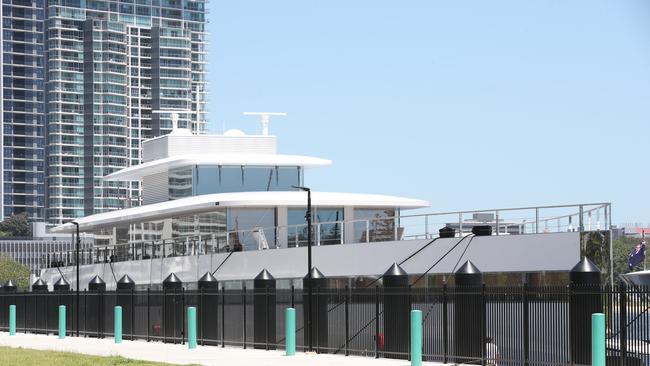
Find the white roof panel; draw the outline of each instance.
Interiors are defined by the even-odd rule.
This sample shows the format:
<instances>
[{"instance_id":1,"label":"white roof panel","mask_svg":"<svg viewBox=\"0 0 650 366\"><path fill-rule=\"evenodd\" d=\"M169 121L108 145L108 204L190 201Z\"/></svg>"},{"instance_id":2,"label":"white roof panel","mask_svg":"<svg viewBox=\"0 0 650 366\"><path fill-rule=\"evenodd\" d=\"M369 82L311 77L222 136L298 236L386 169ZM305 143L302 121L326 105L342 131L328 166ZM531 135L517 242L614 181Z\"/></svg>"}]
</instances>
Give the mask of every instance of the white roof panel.
<instances>
[{"instance_id":1,"label":"white roof panel","mask_svg":"<svg viewBox=\"0 0 650 366\"><path fill-rule=\"evenodd\" d=\"M199 164L204 165L245 166L298 166L307 168L327 166L332 164L330 160L306 156L273 154L224 154L206 155L195 154L191 155L181 155L155 160L126 168L103 177L104 180L123 181L131 181L143 179L142 177L167 171L168 169Z\"/></svg>"},{"instance_id":2,"label":"white roof panel","mask_svg":"<svg viewBox=\"0 0 650 366\"><path fill-rule=\"evenodd\" d=\"M158 220L171 217L197 214L212 211L217 207L275 207L279 206L302 207L306 206L306 193L299 191L271 191L269 192L249 192L219 193L196 196L153 204L92 215L77 219L81 231L89 231L105 227L110 227L142 222ZM316 207L340 207L347 206L373 208L391 208L410 209L428 207L429 202L421 200L392 196L367 194L325 192L312 192L312 205ZM71 222L51 229L51 233L70 233L74 231L75 227Z\"/></svg>"}]
</instances>

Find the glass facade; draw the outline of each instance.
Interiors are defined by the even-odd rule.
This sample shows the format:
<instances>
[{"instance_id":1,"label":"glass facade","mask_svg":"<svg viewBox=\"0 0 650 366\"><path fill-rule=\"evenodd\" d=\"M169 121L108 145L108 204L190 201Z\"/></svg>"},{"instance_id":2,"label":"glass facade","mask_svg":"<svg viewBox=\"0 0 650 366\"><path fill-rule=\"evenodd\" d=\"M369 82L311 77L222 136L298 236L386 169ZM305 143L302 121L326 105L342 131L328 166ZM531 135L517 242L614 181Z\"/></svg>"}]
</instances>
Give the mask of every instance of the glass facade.
<instances>
[{"instance_id":1,"label":"glass facade","mask_svg":"<svg viewBox=\"0 0 650 366\"><path fill-rule=\"evenodd\" d=\"M395 231L399 229L399 222L395 223L396 209L366 209L360 208L354 210L354 238L355 242L373 242L394 240L395 237L400 235Z\"/></svg>"},{"instance_id":2,"label":"glass facade","mask_svg":"<svg viewBox=\"0 0 650 366\"><path fill-rule=\"evenodd\" d=\"M214 193L239 192L270 191L282 191L293 190L292 186L296 186L301 185L302 177L302 171L300 167L265 167L243 166L196 166L194 172L193 182L194 195L198 195Z\"/></svg>"},{"instance_id":3,"label":"glass facade","mask_svg":"<svg viewBox=\"0 0 650 366\"><path fill-rule=\"evenodd\" d=\"M151 113L160 109L181 109L191 111L180 115L179 124L200 133L204 132L206 123L206 97L205 0L48 0L3 0L2 26L3 68L3 134L2 138L3 190L3 215L26 211L32 219L48 219L56 225L78 217L136 205L141 191L138 183L104 182L100 177L141 162L141 140L168 133L171 129L170 115Z\"/></svg>"},{"instance_id":4,"label":"glass facade","mask_svg":"<svg viewBox=\"0 0 650 366\"><path fill-rule=\"evenodd\" d=\"M210 241L211 245L221 251L248 251L303 246L307 246L307 228L304 208L290 208L285 210L275 207L233 208L216 208L210 212L193 215L178 216L151 222L138 223L128 226L105 229L95 232L95 240L98 246L111 246L115 244L169 241L165 250L167 254L182 255L190 243ZM400 223L395 218L396 210L391 208L381 209L354 209L354 220L349 224L344 222L344 207L314 207L313 212L313 245L334 245L346 243L357 243L391 241L400 236ZM278 226L278 222L284 222L284 218L278 217L286 212L286 225ZM344 232L349 225L352 237Z\"/></svg>"},{"instance_id":5,"label":"glass facade","mask_svg":"<svg viewBox=\"0 0 650 366\"><path fill-rule=\"evenodd\" d=\"M227 228L230 233L228 239L228 244L231 250L236 251L245 251L274 248L277 246L276 241L276 232L274 228L276 225L276 210L273 208L250 208L234 209L227 209Z\"/></svg>"},{"instance_id":6,"label":"glass facade","mask_svg":"<svg viewBox=\"0 0 650 366\"><path fill-rule=\"evenodd\" d=\"M344 211L343 207L335 208L324 207L312 209L313 231L313 243L319 243L321 245L341 244L343 237L343 225L335 222L344 220ZM287 215L288 229L288 246L307 246L307 224L305 216L306 212L306 208L290 208Z\"/></svg>"},{"instance_id":7,"label":"glass facade","mask_svg":"<svg viewBox=\"0 0 650 366\"><path fill-rule=\"evenodd\" d=\"M301 185L302 179L302 170L298 167L274 167L208 166L194 166L170 169L168 175L168 199L175 199L193 196L215 193L268 191L282 191L293 190L292 186Z\"/></svg>"}]
</instances>

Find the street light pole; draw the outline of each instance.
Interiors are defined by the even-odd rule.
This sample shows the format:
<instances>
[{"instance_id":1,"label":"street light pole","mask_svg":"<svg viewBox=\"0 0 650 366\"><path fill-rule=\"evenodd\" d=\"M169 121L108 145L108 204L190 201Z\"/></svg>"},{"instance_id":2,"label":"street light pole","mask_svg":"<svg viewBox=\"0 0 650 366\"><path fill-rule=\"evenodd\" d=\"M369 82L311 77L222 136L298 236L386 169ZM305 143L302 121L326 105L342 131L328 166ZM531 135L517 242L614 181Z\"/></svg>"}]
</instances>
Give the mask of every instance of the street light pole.
<instances>
[{"instance_id":1,"label":"street light pole","mask_svg":"<svg viewBox=\"0 0 650 366\"><path fill-rule=\"evenodd\" d=\"M305 217L307 222L307 239L308 243L307 248L307 265L308 269L307 274L307 287L308 293L306 315L307 321L308 349L309 353L313 351L312 333L312 294L313 296L312 287L312 255L311 251L312 243L312 221L311 192L310 188L297 186L291 186L297 189L307 192L307 208Z\"/></svg>"},{"instance_id":2,"label":"street light pole","mask_svg":"<svg viewBox=\"0 0 650 366\"><path fill-rule=\"evenodd\" d=\"M80 243L79 224L73 221L72 223L76 226L76 285L75 309L76 336L79 337L79 304L80 292L79 288L80 280L79 259Z\"/></svg>"}]
</instances>

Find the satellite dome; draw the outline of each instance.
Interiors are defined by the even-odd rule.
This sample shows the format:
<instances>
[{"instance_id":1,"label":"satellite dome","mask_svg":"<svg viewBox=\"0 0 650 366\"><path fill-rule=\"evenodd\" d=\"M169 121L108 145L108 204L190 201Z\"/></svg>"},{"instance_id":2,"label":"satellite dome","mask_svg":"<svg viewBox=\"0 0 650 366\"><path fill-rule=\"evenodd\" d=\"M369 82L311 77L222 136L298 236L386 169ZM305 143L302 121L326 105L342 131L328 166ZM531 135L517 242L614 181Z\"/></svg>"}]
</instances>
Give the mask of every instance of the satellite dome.
<instances>
[{"instance_id":1,"label":"satellite dome","mask_svg":"<svg viewBox=\"0 0 650 366\"><path fill-rule=\"evenodd\" d=\"M242 131L238 129L230 129L226 131L225 131L223 135L226 136L245 136L246 134Z\"/></svg>"}]
</instances>

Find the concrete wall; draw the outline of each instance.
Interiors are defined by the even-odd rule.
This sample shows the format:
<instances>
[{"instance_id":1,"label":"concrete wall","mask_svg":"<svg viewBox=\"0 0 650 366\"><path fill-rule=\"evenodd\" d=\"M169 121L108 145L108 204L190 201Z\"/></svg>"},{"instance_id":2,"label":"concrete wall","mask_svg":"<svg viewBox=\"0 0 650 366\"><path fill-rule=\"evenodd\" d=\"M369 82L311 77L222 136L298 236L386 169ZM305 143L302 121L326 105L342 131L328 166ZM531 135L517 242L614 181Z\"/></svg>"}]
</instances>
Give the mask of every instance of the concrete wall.
<instances>
[{"instance_id":1,"label":"concrete wall","mask_svg":"<svg viewBox=\"0 0 650 366\"><path fill-rule=\"evenodd\" d=\"M580 260L579 233L566 233L479 237L474 238L459 263L469 259L483 272L558 271L569 271ZM413 240L392 242L349 244L313 247L313 264L329 277L344 276L369 276L383 274L392 263L401 261L425 245L429 240ZM220 280L248 280L253 278L265 267L277 278L302 278L306 273L306 247L233 253L215 275ZM227 253L113 263L116 279L127 273L139 285L160 283L169 273L174 272L185 282L195 282L205 272L214 270L228 257ZM410 273L423 273L458 242L458 237L436 241L404 264L403 268ZM97 273L106 281L108 290L114 288L114 279L108 264L81 266L80 275L82 290ZM430 273L449 273L457 263L469 240L465 239L442 260ZM52 285L60 276L57 269L42 270L42 278ZM60 268L74 287L75 279L74 268Z\"/></svg>"}]
</instances>

